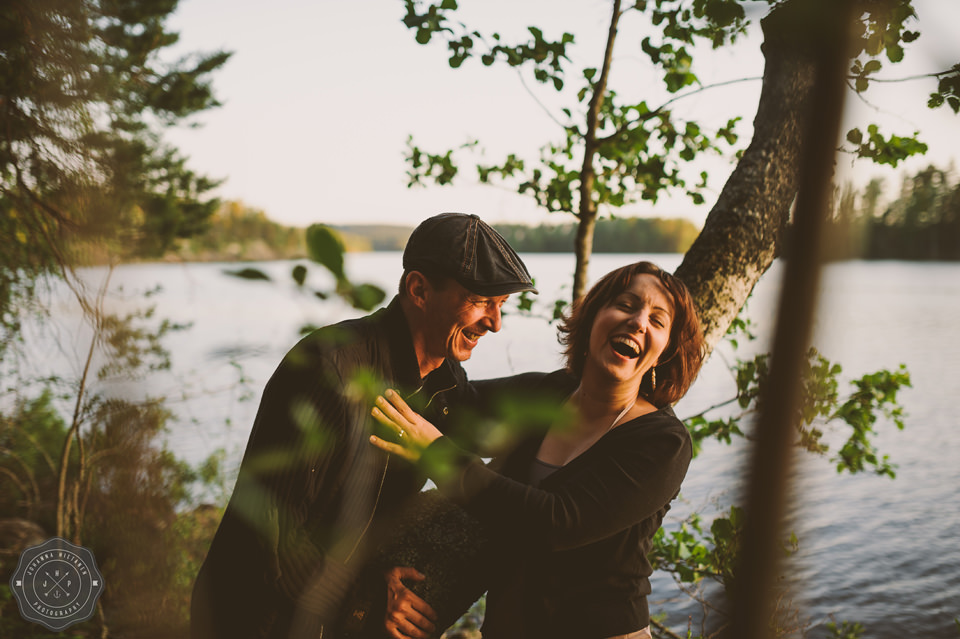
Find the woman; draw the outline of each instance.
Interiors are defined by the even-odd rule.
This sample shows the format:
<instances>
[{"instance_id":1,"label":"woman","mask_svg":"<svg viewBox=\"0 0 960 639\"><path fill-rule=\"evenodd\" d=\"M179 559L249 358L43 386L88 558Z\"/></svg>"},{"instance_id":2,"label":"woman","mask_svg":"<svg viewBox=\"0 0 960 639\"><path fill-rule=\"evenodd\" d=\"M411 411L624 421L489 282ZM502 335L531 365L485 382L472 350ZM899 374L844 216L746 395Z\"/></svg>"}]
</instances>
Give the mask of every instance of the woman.
<instances>
[{"instance_id":1,"label":"woman","mask_svg":"<svg viewBox=\"0 0 960 639\"><path fill-rule=\"evenodd\" d=\"M529 398L541 392L563 395L576 416L571 426L553 425L544 431L529 433L511 452L496 459L490 467L461 450L389 391L378 399L372 415L399 434L396 444L373 436L372 444L420 463L445 495L462 504L492 531L505 548L511 548L488 595L483 637L649 638L649 614L646 601L652 569L647 558L655 531L679 490L693 451L689 435L670 407L686 393L702 362L702 335L690 293L680 281L649 262L639 262L608 273L589 292L560 326L567 369L548 374L528 374L492 382L481 390L507 386Z\"/></svg>"}]
</instances>

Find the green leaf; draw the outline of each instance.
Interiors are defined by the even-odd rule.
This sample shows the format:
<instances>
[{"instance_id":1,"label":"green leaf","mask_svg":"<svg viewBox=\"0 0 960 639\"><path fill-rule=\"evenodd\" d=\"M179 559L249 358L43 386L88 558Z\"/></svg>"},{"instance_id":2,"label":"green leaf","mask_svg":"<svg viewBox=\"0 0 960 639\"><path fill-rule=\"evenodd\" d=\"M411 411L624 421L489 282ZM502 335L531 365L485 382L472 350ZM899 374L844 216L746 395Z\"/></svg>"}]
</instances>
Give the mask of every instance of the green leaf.
<instances>
[{"instance_id":1,"label":"green leaf","mask_svg":"<svg viewBox=\"0 0 960 639\"><path fill-rule=\"evenodd\" d=\"M353 307L361 310L368 311L372 310L376 307L384 300L386 295L384 290L372 284L351 285L339 292L344 298L351 303Z\"/></svg>"},{"instance_id":2,"label":"green leaf","mask_svg":"<svg viewBox=\"0 0 960 639\"><path fill-rule=\"evenodd\" d=\"M306 240L308 255L310 259L326 267L338 281L345 279L344 266L344 257L345 249L339 236L328 226L321 224L313 224L306 229Z\"/></svg>"},{"instance_id":3,"label":"green leaf","mask_svg":"<svg viewBox=\"0 0 960 639\"><path fill-rule=\"evenodd\" d=\"M233 277L249 280L260 280L269 281L272 279L265 273L258 269L250 267L246 267L238 270L223 270L224 273Z\"/></svg>"},{"instance_id":4,"label":"green leaf","mask_svg":"<svg viewBox=\"0 0 960 639\"><path fill-rule=\"evenodd\" d=\"M305 266L299 264L293 267L292 273L292 277L298 286L303 286L307 274L307 270Z\"/></svg>"},{"instance_id":5,"label":"green leaf","mask_svg":"<svg viewBox=\"0 0 960 639\"><path fill-rule=\"evenodd\" d=\"M897 63L903 60L904 53L904 49L897 44L891 44L886 47L887 53L887 58L892 62Z\"/></svg>"}]
</instances>

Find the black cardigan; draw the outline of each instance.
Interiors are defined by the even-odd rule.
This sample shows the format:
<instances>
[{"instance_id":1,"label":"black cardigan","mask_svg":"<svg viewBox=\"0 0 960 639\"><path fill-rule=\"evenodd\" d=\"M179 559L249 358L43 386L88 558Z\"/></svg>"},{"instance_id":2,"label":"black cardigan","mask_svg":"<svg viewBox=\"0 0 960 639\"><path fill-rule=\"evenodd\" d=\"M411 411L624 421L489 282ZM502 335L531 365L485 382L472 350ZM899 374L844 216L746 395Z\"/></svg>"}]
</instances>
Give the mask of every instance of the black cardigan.
<instances>
[{"instance_id":1,"label":"black cardigan","mask_svg":"<svg viewBox=\"0 0 960 639\"><path fill-rule=\"evenodd\" d=\"M211 637L285 637L297 603L311 626L330 622L354 576L378 542L379 530L389 529L391 516L421 488L426 478L401 459L389 457L367 442L374 423L369 413L375 396L388 385L396 389L443 430L452 410L472 393L460 363L449 359L422 381L409 329L397 299L370 316L321 328L300 341L284 358L266 386L241 466L236 486L195 584L192 605L192 632L195 639Z\"/></svg>"},{"instance_id":2,"label":"black cardigan","mask_svg":"<svg viewBox=\"0 0 960 639\"><path fill-rule=\"evenodd\" d=\"M647 558L654 536L679 489L692 456L691 436L669 406L627 422L605 434L592 447L549 476L536 488L523 483L546 431L539 427L509 453L499 457L489 466L456 446L448 437L442 437L429 446L426 459L455 458L456 473L444 473L439 465L427 470L442 492L465 507L484 524L495 539L501 564L488 595L484 637L554 637L601 638L635 631L650 624L646 600L652 568ZM569 396L576 381L560 370L548 375L525 375L494 382L528 398L541 393ZM500 615L502 610L514 609L519 597L523 629L513 614Z\"/></svg>"}]
</instances>

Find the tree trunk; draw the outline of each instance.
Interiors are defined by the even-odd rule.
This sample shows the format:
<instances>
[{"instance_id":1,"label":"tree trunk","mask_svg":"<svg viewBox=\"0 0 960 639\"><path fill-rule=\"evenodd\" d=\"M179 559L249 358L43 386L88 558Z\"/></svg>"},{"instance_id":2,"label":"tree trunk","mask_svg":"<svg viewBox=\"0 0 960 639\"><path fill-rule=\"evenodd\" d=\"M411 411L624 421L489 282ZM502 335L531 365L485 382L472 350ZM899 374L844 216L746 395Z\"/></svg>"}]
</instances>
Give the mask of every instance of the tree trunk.
<instances>
[{"instance_id":1,"label":"tree trunk","mask_svg":"<svg viewBox=\"0 0 960 639\"><path fill-rule=\"evenodd\" d=\"M573 288L571 301L575 302L585 294L587 286L588 267L592 250L595 225L598 212L593 197L596 174L592 163L598 147L597 136L599 116L603 103L613 58L613 48L616 40L619 18L621 14L621 0L614 0L612 13L600 76L596 82L588 113L584 138L584 157L580 175L580 211L574 249L575 253L575 266Z\"/></svg>"},{"instance_id":2,"label":"tree trunk","mask_svg":"<svg viewBox=\"0 0 960 639\"><path fill-rule=\"evenodd\" d=\"M758 281L777 255L781 236L788 222L798 186L799 158L814 77L814 65L810 35L797 28L798 13L803 10L803 3L794 1L775 8L763 21L765 65L762 90L754 123L754 138L725 185L700 234L675 272L689 287L700 311L708 352L721 340Z\"/></svg>"}]
</instances>

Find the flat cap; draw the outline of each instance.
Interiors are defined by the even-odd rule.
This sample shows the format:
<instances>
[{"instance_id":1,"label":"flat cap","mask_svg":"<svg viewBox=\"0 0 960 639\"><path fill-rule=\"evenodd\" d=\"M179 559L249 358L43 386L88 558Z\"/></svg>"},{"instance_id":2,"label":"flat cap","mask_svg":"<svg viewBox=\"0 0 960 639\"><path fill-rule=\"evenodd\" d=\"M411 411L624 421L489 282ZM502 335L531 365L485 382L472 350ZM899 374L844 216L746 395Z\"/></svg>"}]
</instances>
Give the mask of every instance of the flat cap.
<instances>
[{"instance_id":1,"label":"flat cap","mask_svg":"<svg viewBox=\"0 0 960 639\"><path fill-rule=\"evenodd\" d=\"M498 232L473 214L453 213L443 213L427 219L414 230L407 242L403 255L403 269L408 270L417 270L451 277L473 293L487 298L524 291L537 292L526 267L515 251Z\"/></svg>"}]
</instances>

